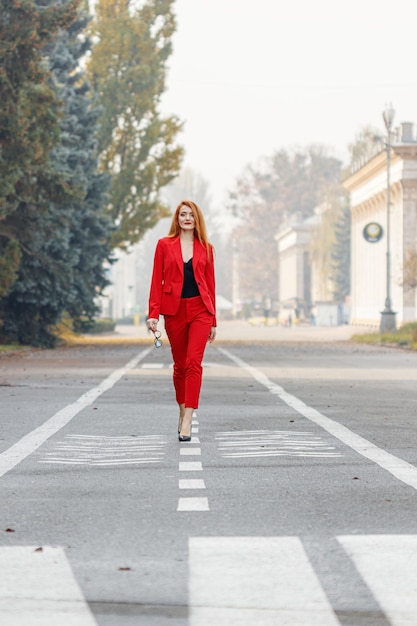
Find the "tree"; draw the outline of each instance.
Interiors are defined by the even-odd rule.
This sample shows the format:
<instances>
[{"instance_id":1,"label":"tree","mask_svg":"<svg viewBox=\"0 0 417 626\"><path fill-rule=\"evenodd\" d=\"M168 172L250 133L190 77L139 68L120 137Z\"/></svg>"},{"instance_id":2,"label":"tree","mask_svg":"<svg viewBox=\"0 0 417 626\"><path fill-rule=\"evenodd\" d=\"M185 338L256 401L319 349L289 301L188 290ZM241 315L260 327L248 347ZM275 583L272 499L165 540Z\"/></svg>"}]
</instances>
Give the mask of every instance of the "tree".
<instances>
[{"instance_id":1,"label":"tree","mask_svg":"<svg viewBox=\"0 0 417 626\"><path fill-rule=\"evenodd\" d=\"M17 215L13 223L7 222L7 218L24 206L26 211L33 212L36 204L46 191L56 184L49 178L48 165L49 153L58 136L58 124L59 104L53 92L47 83L47 73L42 64L42 46L56 34L59 27L64 27L74 19L78 0L72 0L41 10L37 8L32 0L0 0L0 85L2 105L0 111L0 297L7 293L16 278L21 259L21 221Z\"/></svg>"},{"instance_id":2,"label":"tree","mask_svg":"<svg viewBox=\"0 0 417 626\"><path fill-rule=\"evenodd\" d=\"M343 302L350 293L350 255L351 233L351 222L350 209L346 193L342 199L341 205L337 213L334 228L334 241L331 252L332 270L331 276L334 286L334 299Z\"/></svg>"},{"instance_id":3,"label":"tree","mask_svg":"<svg viewBox=\"0 0 417 626\"><path fill-rule=\"evenodd\" d=\"M96 296L107 283L102 262L109 258L112 227L102 211L108 182L105 175L97 173L97 151L95 137L99 110L91 100L90 88L78 64L90 45L82 35L87 22L87 16L81 13L67 29L60 32L55 42L44 48L45 59L49 61L50 78L48 86L62 104L60 124L60 139L51 150L47 176L55 185L44 189L33 208L21 203L19 207L6 221L8 226L21 227L20 238L23 253L18 278L10 290L8 296L2 300L0 309L3 320L3 331L9 338L34 345L53 346L56 341L52 326L59 321L65 311L77 323L84 319L91 320L97 311Z\"/></svg>"},{"instance_id":4,"label":"tree","mask_svg":"<svg viewBox=\"0 0 417 626\"><path fill-rule=\"evenodd\" d=\"M147 0L138 6L133 0L98 0L95 8L96 14L91 30L95 42L88 68L102 108L98 140L102 172L111 174L112 180L107 207L108 214L118 228L113 237L113 245L125 248L141 239L145 232L154 226L160 218L169 214L168 208L160 201L160 190L178 175L183 150L174 143L181 126L176 116L162 118L158 111L159 101L165 87L166 62L171 52L171 38L175 30L175 22L172 8L174 0Z\"/></svg>"},{"instance_id":5,"label":"tree","mask_svg":"<svg viewBox=\"0 0 417 626\"><path fill-rule=\"evenodd\" d=\"M306 148L289 151L282 149L271 156L263 159L255 166L249 166L242 177L237 182L236 190L231 195L231 209L240 219L240 225L233 231L233 238L238 249L241 296L245 299L258 300L267 297L273 300L277 298L278 279L277 248L275 236L284 226L294 221L301 221L312 215L315 207L325 199L328 188L339 184L341 162L328 154L323 146L311 146Z\"/></svg>"}]
</instances>

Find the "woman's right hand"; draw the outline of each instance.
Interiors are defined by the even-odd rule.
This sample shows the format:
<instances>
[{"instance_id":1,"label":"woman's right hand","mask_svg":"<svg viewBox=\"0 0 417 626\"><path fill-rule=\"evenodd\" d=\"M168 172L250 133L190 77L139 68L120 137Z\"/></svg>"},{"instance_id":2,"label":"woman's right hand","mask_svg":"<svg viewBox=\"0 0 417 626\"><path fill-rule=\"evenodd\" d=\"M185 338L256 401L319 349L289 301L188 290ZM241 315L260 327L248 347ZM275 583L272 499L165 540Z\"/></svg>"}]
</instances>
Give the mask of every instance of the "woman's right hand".
<instances>
[{"instance_id":1,"label":"woman's right hand","mask_svg":"<svg viewBox=\"0 0 417 626\"><path fill-rule=\"evenodd\" d=\"M157 329L158 319L152 318L148 318L147 322L148 328L148 329L152 331L156 331Z\"/></svg>"}]
</instances>

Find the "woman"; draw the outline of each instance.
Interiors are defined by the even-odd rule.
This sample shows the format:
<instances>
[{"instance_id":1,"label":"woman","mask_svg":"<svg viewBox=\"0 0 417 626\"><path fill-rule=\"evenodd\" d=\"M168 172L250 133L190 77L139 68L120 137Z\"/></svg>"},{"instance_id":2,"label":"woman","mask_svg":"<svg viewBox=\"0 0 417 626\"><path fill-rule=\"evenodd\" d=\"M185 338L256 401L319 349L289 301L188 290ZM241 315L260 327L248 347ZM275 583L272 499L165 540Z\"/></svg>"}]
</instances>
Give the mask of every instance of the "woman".
<instances>
[{"instance_id":1,"label":"woman","mask_svg":"<svg viewBox=\"0 0 417 626\"><path fill-rule=\"evenodd\" d=\"M191 441L191 426L193 411L198 408L202 377L202 362L207 341L214 341L216 333L215 283L213 248L208 240L203 215L197 204L189 200L184 200L178 206L174 214L168 236L159 240L156 247L149 300L148 328L155 333L160 315L164 315L165 329L169 339L174 363L173 377L176 399L179 406L179 419L178 432L180 441Z\"/></svg>"}]
</instances>

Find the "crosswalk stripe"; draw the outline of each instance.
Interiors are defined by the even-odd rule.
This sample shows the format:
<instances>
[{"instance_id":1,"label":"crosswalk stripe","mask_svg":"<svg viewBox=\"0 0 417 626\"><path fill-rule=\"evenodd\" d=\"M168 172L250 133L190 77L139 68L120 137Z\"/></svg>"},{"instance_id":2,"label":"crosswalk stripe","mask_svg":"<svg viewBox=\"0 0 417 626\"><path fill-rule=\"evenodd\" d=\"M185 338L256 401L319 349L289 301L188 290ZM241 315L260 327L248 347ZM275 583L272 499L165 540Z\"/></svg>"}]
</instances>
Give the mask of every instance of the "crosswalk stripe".
<instances>
[{"instance_id":1,"label":"crosswalk stripe","mask_svg":"<svg viewBox=\"0 0 417 626\"><path fill-rule=\"evenodd\" d=\"M189 542L189 568L190 626L228 626L232 625L247 626L258 624L265 626L276 626L281 623L290 626L340 626L327 598L303 548L301 541L296 537L190 537Z\"/></svg>"},{"instance_id":2,"label":"crosswalk stripe","mask_svg":"<svg viewBox=\"0 0 417 626\"><path fill-rule=\"evenodd\" d=\"M9 546L0 548L0 607L1 623L8 626L98 626L87 604L65 555L63 548L47 546L40 549L36 546Z\"/></svg>"},{"instance_id":3,"label":"crosswalk stripe","mask_svg":"<svg viewBox=\"0 0 417 626\"><path fill-rule=\"evenodd\" d=\"M417 622L417 535L361 535L356 536L340 536L338 540L354 563L363 578L391 622L391 626L414 626Z\"/></svg>"}]
</instances>

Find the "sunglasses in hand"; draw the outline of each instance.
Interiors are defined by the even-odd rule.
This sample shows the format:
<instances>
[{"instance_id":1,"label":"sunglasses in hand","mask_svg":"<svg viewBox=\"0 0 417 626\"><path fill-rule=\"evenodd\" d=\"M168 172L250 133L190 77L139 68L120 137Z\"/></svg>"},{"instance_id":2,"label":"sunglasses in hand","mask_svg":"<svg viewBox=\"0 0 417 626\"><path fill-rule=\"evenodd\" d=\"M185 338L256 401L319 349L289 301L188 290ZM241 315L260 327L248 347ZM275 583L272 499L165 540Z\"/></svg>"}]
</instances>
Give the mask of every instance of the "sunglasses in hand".
<instances>
[{"instance_id":1,"label":"sunglasses in hand","mask_svg":"<svg viewBox=\"0 0 417 626\"><path fill-rule=\"evenodd\" d=\"M152 330L155 339L154 340L155 347L158 348L162 346L162 341L160 340L161 334L161 332L157 330Z\"/></svg>"}]
</instances>

